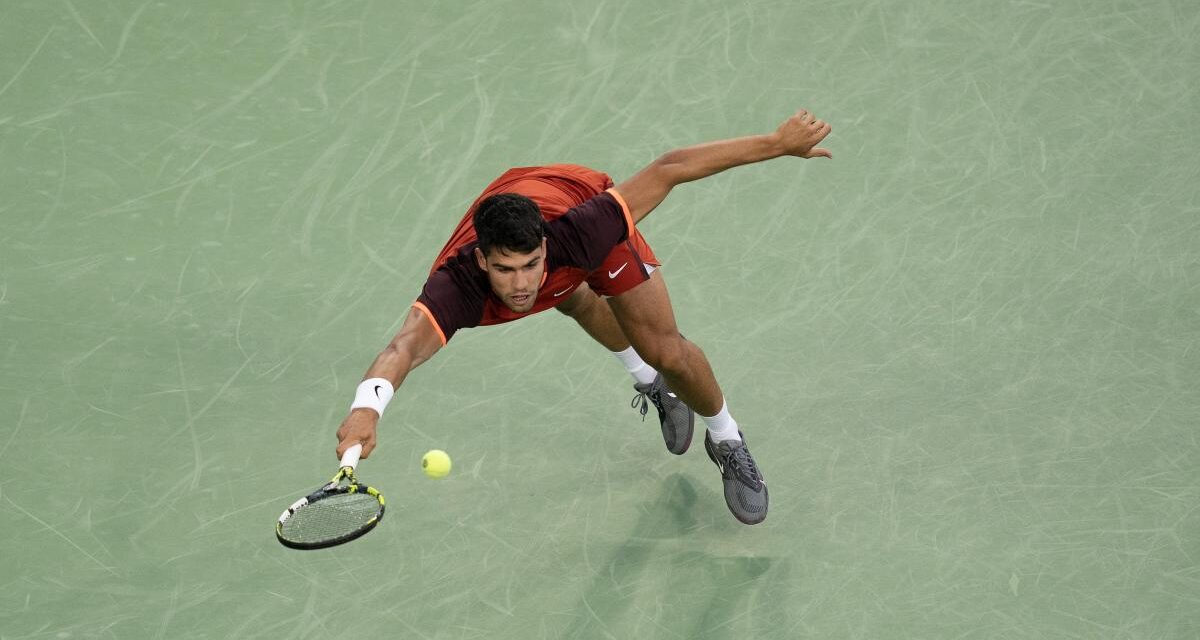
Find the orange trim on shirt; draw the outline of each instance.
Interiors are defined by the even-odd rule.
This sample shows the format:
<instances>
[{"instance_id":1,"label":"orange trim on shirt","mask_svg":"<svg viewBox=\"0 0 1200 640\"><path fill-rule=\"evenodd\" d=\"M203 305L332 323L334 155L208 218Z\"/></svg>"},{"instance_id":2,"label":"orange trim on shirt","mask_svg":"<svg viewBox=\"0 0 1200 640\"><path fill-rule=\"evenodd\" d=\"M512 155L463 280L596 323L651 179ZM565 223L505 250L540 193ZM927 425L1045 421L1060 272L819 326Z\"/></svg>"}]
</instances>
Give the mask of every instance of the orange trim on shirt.
<instances>
[{"instance_id":1,"label":"orange trim on shirt","mask_svg":"<svg viewBox=\"0 0 1200 640\"><path fill-rule=\"evenodd\" d=\"M610 188L605 191L611 194L621 207L627 223L629 237L633 236L635 232L635 224L632 218L630 210L624 198L617 192L615 188Z\"/></svg>"},{"instance_id":2,"label":"orange trim on shirt","mask_svg":"<svg viewBox=\"0 0 1200 640\"><path fill-rule=\"evenodd\" d=\"M422 303L418 301L412 302L412 307L417 309L423 313L430 322L437 333L440 339L442 346L445 347L448 341L443 331L428 308Z\"/></svg>"}]
</instances>

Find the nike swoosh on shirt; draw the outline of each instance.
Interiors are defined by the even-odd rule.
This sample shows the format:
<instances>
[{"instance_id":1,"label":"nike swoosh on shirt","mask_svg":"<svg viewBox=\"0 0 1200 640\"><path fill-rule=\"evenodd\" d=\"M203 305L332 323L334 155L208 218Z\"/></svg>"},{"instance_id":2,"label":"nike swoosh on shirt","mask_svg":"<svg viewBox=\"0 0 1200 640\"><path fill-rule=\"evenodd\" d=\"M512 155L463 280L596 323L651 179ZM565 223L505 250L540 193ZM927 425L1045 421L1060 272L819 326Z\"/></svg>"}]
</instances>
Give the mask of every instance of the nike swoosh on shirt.
<instances>
[{"instance_id":1,"label":"nike swoosh on shirt","mask_svg":"<svg viewBox=\"0 0 1200 640\"><path fill-rule=\"evenodd\" d=\"M568 287L568 288L561 291L553 294L553 297L559 297L565 294L570 291L571 291L572 287Z\"/></svg>"},{"instance_id":2,"label":"nike swoosh on shirt","mask_svg":"<svg viewBox=\"0 0 1200 640\"><path fill-rule=\"evenodd\" d=\"M608 271L608 275L610 279L614 279L628 266L628 262L623 264L620 268L615 271Z\"/></svg>"}]
</instances>

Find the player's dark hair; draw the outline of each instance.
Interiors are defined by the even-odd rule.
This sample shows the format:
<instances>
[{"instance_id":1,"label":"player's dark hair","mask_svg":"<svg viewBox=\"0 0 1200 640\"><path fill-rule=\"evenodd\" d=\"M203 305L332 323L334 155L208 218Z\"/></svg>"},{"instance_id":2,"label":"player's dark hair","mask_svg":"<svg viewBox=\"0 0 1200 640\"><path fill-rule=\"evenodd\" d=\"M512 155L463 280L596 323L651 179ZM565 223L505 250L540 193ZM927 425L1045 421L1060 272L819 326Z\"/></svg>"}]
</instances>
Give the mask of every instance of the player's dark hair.
<instances>
[{"instance_id":1,"label":"player's dark hair","mask_svg":"<svg viewBox=\"0 0 1200 640\"><path fill-rule=\"evenodd\" d=\"M486 257L493 248L518 253L528 253L539 247L545 234L545 223L537 204L527 197L512 193L501 193L487 198L480 203L473 215L473 223L478 236L479 248Z\"/></svg>"}]
</instances>

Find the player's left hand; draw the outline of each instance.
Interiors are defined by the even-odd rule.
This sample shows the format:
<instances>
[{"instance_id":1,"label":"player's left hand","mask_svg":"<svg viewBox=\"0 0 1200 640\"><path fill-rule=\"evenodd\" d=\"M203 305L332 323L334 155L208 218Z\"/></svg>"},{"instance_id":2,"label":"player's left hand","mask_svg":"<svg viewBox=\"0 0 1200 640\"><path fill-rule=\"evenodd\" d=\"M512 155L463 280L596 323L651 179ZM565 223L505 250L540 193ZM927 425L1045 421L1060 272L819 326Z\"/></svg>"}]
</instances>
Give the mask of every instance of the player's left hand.
<instances>
[{"instance_id":1,"label":"player's left hand","mask_svg":"<svg viewBox=\"0 0 1200 640\"><path fill-rule=\"evenodd\" d=\"M803 158L825 157L832 158L831 152L827 148L815 147L831 132L831 126L823 120L818 119L811 113L805 109L801 109L779 126L775 133L778 142L781 146L783 155L791 155Z\"/></svg>"}]
</instances>

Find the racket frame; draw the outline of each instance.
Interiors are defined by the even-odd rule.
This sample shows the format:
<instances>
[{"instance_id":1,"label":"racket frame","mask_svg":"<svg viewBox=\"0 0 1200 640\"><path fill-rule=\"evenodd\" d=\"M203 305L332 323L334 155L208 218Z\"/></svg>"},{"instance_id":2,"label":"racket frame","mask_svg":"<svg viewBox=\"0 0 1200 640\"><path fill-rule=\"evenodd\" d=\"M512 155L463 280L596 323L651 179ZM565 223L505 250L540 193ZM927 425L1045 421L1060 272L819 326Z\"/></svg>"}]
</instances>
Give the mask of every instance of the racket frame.
<instances>
[{"instance_id":1,"label":"racket frame","mask_svg":"<svg viewBox=\"0 0 1200 640\"><path fill-rule=\"evenodd\" d=\"M385 510L385 499L379 491L369 486L359 484L354 472L362 445L354 445L342 458L342 466L329 482L314 492L296 501L281 514L276 525L276 536L280 543L289 548L305 550L328 548L349 542L360 537L373 529L383 517ZM335 496L354 493L363 493L377 499L379 507L377 512L368 522L351 532L331 539L314 542L303 542L287 539L283 532L284 525L297 511L322 500Z\"/></svg>"}]
</instances>

